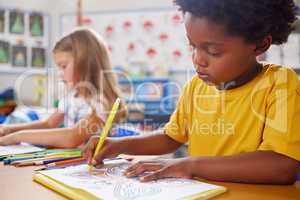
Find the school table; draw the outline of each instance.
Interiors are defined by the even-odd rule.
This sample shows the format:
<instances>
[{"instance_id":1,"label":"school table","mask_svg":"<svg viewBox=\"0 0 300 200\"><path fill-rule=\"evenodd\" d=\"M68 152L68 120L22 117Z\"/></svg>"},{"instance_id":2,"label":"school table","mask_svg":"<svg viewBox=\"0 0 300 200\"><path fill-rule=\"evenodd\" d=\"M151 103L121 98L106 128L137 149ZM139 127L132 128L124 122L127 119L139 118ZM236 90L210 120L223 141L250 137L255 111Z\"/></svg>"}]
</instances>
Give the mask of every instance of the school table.
<instances>
[{"instance_id":1,"label":"school table","mask_svg":"<svg viewBox=\"0 0 300 200\"><path fill-rule=\"evenodd\" d=\"M34 172L34 170L41 167L28 167L16 168L12 166L4 166L1 162L0 167L0 200L18 200L22 199L35 200L62 200L66 198L52 191L33 181L32 180L32 175ZM230 183L212 182L208 182L210 183L224 186L229 190L225 193L212 199L217 200L239 200L243 199L248 200L248 199L253 200L295 200L300 199L300 182L295 183L294 185L286 186L260 185L242 184Z\"/></svg>"}]
</instances>

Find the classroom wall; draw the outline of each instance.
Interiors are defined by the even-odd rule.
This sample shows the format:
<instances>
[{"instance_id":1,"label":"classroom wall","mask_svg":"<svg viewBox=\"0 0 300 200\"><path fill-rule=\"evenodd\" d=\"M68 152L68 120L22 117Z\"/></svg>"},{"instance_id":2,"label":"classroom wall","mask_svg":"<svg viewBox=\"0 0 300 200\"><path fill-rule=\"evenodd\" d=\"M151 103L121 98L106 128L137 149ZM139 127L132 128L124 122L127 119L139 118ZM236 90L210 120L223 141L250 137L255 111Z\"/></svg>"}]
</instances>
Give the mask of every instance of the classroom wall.
<instances>
[{"instance_id":1,"label":"classroom wall","mask_svg":"<svg viewBox=\"0 0 300 200\"><path fill-rule=\"evenodd\" d=\"M76 11L76 0L25 0L27 1L19 0L0 0L0 6L5 7L18 8L26 10L34 10L43 12L48 13L51 17L51 49L54 44L60 37L60 24L59 26L60 19L60 15L63 13L72 12ZM121 0L123 1L115 0L83 0L83 7L84 11L116 10L123 9L125 10L130 9L151 8L170 7L173 5L172 0ZM36 97L32 89L36 82L28 77L21 85L19 93L19 98L27 105L32 103ZM15 85L17 80L20 80L20 75L11 73L0 73L0 91L4 88ZM53 95L49 95L50 99L46 99L42 102L44 106L51 106L53 102ZM45 84L45 88L49 88L49 84ZM56 91L50 87L50 91ZM53 64L51 61L51 67Z\"/></svg>"},{"instance_id":2,"label":"classroom wall","mask_svg":"<svg viewBox=\"0 0 300 200\"><path fill-rule=\"evenodd\" d=\"M51 16L51 49L54 44L60 37L60 15L63 13L72 12L76 11L76 0L12 0L0 0L0 6L7 7L18 8L28 10L35 10L47 13ZM89 11L122 10L146 8L154 8L169 7L173 6L173 0L109 0L83 0L83 7L84 11ZM23 82L20 92L19 96L23 103L31 104L36 97L33 92L32 87L37 83L29 78ZM20 77L18 74L6 73L0 73L0 91L4 88L10 86L14 86L16 81ZM50 99L43 102L43 106L44 105L52 106L53 95L50 94ZM49 87L46 83L45 87ZM51 63L52 68L54 63Z\"/></svg>"},{"instance_id":3,"label":"classroom wall","mask_svg":"<svg viewBox=\"0 0 300 200\"><path fill-rule=\"evenodd\" d=\"M25 78L26 75L22 74L10 73L5 73L1 72L0 75L0 91L8 87L13 87L16 85L20 85L19 89L19 93L18 96L22 102L23 103L27 105L33 104L35 99L37 98L34 92L33 91L33 86L34 88L36 83L31 77ZM52 1L38 0L28 0L24 1L20 0L0 0L0 7L14 8L18 8L22 10L31 10L38 11L49 14L51 16L55 14L56 13L52 9L48 9L53 7L53 5ZM53 21L52 22L51 26L56 25ZM18 84L23 80L21 84ZM46 105L46 102L44 102L44 105ZM51 32L51 38L52 36L53 32L52 34Z\"/></svg>"},{"instance_id":4,"label":"classroom wall","mask_svg":"<svg viewBox=\"0 0 300 200\"><path fill-rule=\"evenodd\" d=\"M84 11L91 11L112 10L116 10L123 9L125 10L130 9L151 8L169 7L173 6L172 0L121 0L123 1L117 0L84 0L83 3L83 7ZM60 10L55 13L54 14L55 21L59 21L59 13L74 12L75 9L76 11L76 6L77 5L69 3L72 1L68 0L55 0L56 3L57 1L56 8L53 10ZM54 30L55 34L54 33L54 38L56 39L60 36L59 33L59 26L56 26L57 30Z\"/></svg>"}]
</instances>

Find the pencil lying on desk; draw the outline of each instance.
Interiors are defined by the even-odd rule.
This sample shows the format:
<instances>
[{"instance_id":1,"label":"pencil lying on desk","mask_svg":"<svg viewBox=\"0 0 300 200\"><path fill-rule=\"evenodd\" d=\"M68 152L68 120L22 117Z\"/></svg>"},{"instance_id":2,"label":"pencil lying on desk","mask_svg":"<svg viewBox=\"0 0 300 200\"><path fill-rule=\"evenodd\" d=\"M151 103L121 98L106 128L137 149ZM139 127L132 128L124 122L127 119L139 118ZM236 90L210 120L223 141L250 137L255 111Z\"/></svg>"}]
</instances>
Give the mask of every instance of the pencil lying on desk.
<instances>
[{"instance_id":1,"label":"pencil lying on desk","mask_svg":"<svg viewBox=\"0 0 300 200\"><path fill-rule=\"evenodd\" d=\"M73 152L65 152L67 153L51 154L47 155L37 158L21 160L11 160L13 161L9 164L16 166L16 165L21 166L25 166L34 165L35 163L35 162L47 160L52 159L70 158L72 158L76 157L76 158L81 156L81 153Z\"/></svg>"},{"instance_id":2,"label":"pencil lying on desk","mask_svg":"<svg viewBox=\"0 0 300 200\"><path fill-rule=\"evenodd\" d=\"M81 155L81 152L61 152L57 153L52 153L41 155L36 155L32 157L45 157L60 156L65 156L63 157L72 156L77 156ZM25 159L23 160L29 160L26 158L30 158L30 156L26 156L22 157L19 157L6 159L5 161L13 161Z\"/></svg>"},{"instance_id":3,"label":"pencil lying on desk","mask_svg":"<svg viewBox=\"0 0 300 200\"><path fill-rule=\"evenodd\" d=\"M82 154L79 152L63 152L59 153L55 153L36 155L29 155L21 157L14 157L6 159L3 161L5 165L9 164L13 164L17 162L26 161L32 161L34 159L40 159L49 157L54 156L65 156L63 157L72 156L79 156Z\"/></svg>"},{"instance_id":4,"label":"pencil lying on desk","mask_svg":"<svg viewBox=\"0 0 300 200\"><path fill-rule=\"evenodd\" d=\"M62 158L66 158L63 156L48 156L46 157L33 159L27 160L15 161L10 164L15 166L18 165L23 165L24 163L24 166L29 166L29 165L34 163L34 162L46 160L55 159Z\"/></svg>"},{"instance_id":5,"label":"pencil lying on desk","mask_svg":"<svg viewBox=\"0 0 300 200\"><path fill-rule=\"evenodd\" d=\"M28 157L30 156L26 157L22 157L9 159L5 159L3 162L4 165L8 165L18 161L22 161L34 159L40 158L44 158L46 156L42 156L43 155L39 156L34 156Z\"/></svg>"},{"instance_id":6,"label":"pencil lying on desk","mask_svg":"<svg viewBox=\"0 0 300 200\"><path fill-rule=\"evenodd\" d=\"M35 166L39 165L43 165L55 162L63 161L71 159L77 158L79 157L67 157L63 158L64 157L60 158L54 158L46 160L42 160L30 162L21 163L14 166L19 167L30 166L35 165Z\"/></svg>"},{"instance_id":7,"label":"pencil lying on desk","mask_svg":"<svg viewBox=\"0 0 300 200\"><path fill-rule=\"evenodd\" d=\"M66 161L72 159L79 158L77 155L76 157L72 157L62 158L52 159L43 161L39 161L35 162L35 165L45 165L56 162Z\"/></svg>"},{"instance_id":8,"label":"pencil lying on desk","mask_svg":"<svg viewBox=\"0 0 300 200\"><path fill-rule=\"evenodd\" d=\"M4 156L1 157L2 161L19 158L31 157L38 156L44 156L56 154L60 154L64 153L66 154L71 153L69 154L76 153L80 154L81 152L81 150L77 149L67 149L69 150L61 149L50 149L52 150L48 150L37 152L31 153L19 154L15 154Z\"/></svg>"},{"instance_id":9,"label":"pencil lying on desk","mask_svg":"<svg viewBox=\"0 0 300 200\"><path fill-rule=\"evenodd\" d=\"M82 157L78 157L80 158L75 158L67 160L60 161L48 164L45 166L48 167L61 166L70 164L74 164L86 162L86 159Z\"/></svg>"}]
</instances>

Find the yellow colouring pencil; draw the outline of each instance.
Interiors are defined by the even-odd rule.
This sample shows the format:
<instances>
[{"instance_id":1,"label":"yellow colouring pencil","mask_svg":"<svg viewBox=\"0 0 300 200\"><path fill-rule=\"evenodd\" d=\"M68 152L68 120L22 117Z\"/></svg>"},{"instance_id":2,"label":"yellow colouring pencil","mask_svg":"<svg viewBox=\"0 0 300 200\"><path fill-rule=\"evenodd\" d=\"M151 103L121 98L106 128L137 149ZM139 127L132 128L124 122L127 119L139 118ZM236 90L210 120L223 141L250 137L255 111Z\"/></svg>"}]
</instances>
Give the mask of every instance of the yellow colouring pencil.
<instances>
[{"instance_id":1,"label":"yellow colouring pencil","mask_svg":"<svg viewBox=\"0 0 300 200\"><path fill-rule=\"evenodd\" d=\"M96 147L95 151L93 155L93 158L97 155L102 147L107 136L112 126L113 122L114 119L119 107L120 103L120 99L118 97L112 107L112 109L107 119L103 129L102 130L99 140ZM88 170L91 171L92 169L92 165L88 165Z\"/></svg>"}]
</instances>

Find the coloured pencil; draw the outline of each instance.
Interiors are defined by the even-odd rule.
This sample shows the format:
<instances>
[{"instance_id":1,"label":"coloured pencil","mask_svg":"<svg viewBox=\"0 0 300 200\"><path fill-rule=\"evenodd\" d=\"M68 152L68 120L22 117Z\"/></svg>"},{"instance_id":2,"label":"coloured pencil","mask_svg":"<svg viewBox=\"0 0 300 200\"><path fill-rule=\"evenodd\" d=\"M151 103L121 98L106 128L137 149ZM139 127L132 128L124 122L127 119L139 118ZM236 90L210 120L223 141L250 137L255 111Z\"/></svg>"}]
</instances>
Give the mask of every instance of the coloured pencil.
<instances>
[{"instance_id":1,"label":"coloured pencil","mask_svg":"<svg viewBox=\"0 0 300 200\"><path fill-rule=\"evenodd\" d=\"M98 141L95 151L93 155L93 158L98 154L104 143L105 139L106 139L111 128L113 123L113 121L118 110L120 103L120 98L117 98L115 102L112 107L112 109L104 126L101 133L100 138ZM88 165L88 171L91 171L92 169L92 165Z\"/></svg>"},{"instance_id":2,"label":"coloured pencil","mask_svg":"<svg viewBox=\"0 0 300 200\"><path fill-rule=\"evenodd\" d=\"M62 161L70 159L78 158L78 156L76 157L69 157L53 158L45 160L33 161L34 162L21 163L14 166L18 167L28 166L35 165L43 165L55 162Z\"/></svg>"},{"instance_id":3,"label":"coloured pencil","mask_svg":"<svg viewBox=\"0 0 300 200\"><path fill-rule=\"evenodd\" d=\"M46 167L50 167L59 166L70 164L74 164L84 162L86 161L86 159L82 157L78 157L80 158L69 159L69 160L60 161L52 163L46 165Z\"/></svg>"}]
</instances>

